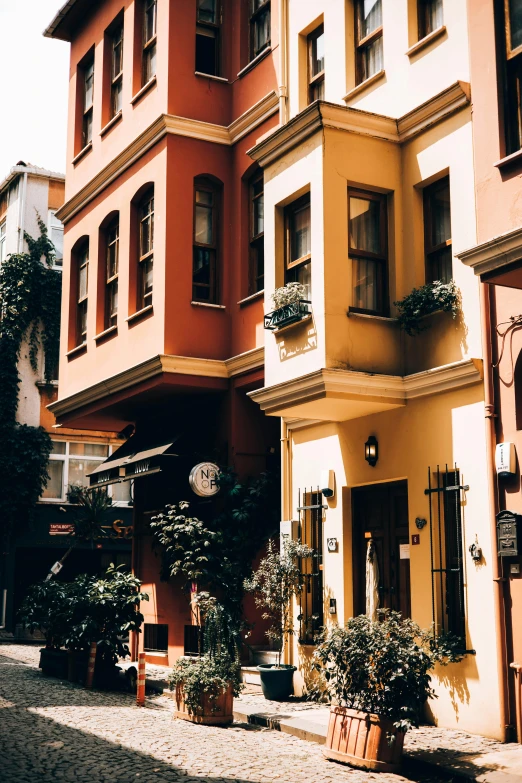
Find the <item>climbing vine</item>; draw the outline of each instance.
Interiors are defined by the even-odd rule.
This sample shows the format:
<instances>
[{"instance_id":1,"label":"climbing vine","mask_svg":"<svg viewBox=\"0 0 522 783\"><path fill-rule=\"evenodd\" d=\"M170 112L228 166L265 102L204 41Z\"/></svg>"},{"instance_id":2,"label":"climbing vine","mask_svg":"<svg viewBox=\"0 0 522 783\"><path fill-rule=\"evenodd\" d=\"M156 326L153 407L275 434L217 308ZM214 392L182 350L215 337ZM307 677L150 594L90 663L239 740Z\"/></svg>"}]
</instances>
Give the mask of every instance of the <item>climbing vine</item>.
<instances>
[{"instance_id":1,"label":"climbing vine","mask_svg":"<svg viewBox=\"0 0 522 783\"><path fill-rule=\"evenodd\" d=\"M41 495L48 479L47 465L51 448L51 438L43 428L18 423L16 419L20 381L18 366L24 341L28 344L30 365L36 373L38 366L38 350L42 344L45 358L45 381L50 382L58 361L60 317L61 275L52 268L56 250L48 236L45 224L39 219L40 237L35 239L25 234L29 252L9 255L0 268L0 513L0 539L7 545L13 531L31 519L35 503Z\"/></svg>"}]
</instances>

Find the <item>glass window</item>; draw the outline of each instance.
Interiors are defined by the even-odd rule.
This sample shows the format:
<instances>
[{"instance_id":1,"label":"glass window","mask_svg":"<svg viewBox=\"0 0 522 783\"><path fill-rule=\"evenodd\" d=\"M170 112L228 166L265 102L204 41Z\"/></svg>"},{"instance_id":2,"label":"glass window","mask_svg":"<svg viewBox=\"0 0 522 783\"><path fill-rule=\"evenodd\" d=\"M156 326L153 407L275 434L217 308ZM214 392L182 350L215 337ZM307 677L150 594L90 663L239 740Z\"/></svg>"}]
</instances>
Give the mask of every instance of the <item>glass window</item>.
<instances>
[{"instance_id":1,"label":"glass window","mask_svg":"<svg viewBox=\"0 0 522 783\"><path fill-rule=\"evenodd\" d=\"M219 62L220 54L219 50L220 46L220 13L218 0L197 0L196 50L196 59L195 68L196 72L212 75L219 76L220 72Z\"/></svg>"},{"instance_id":2,"label":"glass window","mask_svg":"<svg viewBox=\"0 0 522 783\"><path fill-rule=\"evenodd\" d=\"M443 25L443 0L418 0L419 39L421 39L438 29Z\"/></svg>"},{"instance_id":3,"label":"glass window","mask_svg":"<svg viewBox=\"0 0 522 783\"><path fill-rule=\"evenodd\" d=\"M325 77L324 54L324 26L322 25L308 36L308 60L309 76L308 99L310 104L316 100L324 100L324 81Z\"/></svg>"},{"instance_id":4,"label":"glass window","mask_svg":"<svg viewBox=\"0 0 522 783\"><path fill-rule=\"evenodd\" d=\"M250 0L251 5L250 22L250 58L251 60L258 56L263 50L270 46L271 40L271 31L270 27L271 23L270 14L270 0Z\"/></svg>"},{"instance_id":5,"label":"glass window","mask_svg":"<svg viewBox=\"0 0 522 783\"><path fill-rule=\"evenodd\" d=\"M311 295L311 222L310 193L306 195L287 207L285 212L286 236L285 283L298 282L305 286L308 300Z\"/></svg>"},{"instance_id":6,"label":"glass window","mask_svg":"<svg viewBox=\"0 0 522 783\"><path fill-rule=\"evenodd\" d=\"M105 320L104 328L107 329L117 324L118 302L118 282L119 260L119 220L117 219L109 225L106 231L106 279L105 302Z\"/></svg>"},{"instance_id":7,"label":"glass window","mask_svg":"<svg viewBox=\"0 0 522 783\"><path fill-rule=\"evenodd\" d=\"M153 191L149 191L141 202L140 209L140 231L138 297L138 310L148 306L152 304L153 291L154 231L154 195Z\"/></svg>"},{"instance_id":8,"label":"glass window","mask_svg":"<svg viewBox=\"0 0 522 783\"><path fill-rule=\"evenodd\" d=\"M515 52L520 47L522 47L522 2L519 0L505 0L507 13L508 53L510 54Z\"/></svg>"},{"instance_id":9,"label":"glass window","mask_svg":"<svg viewBox=\"0 0 522 783\"><path fill-rule=\"evenodd\" d=\"M92 142L93 99L94 85L94 58L83 68L83 115L82 136L83 148Z\"/></svg>"},{"instance_id":10,"label":"glass window","mask_svg":"<svg viewBox=\"0 0 522 783\"><path fill-rule=\"evenodd\" d=\"M386 218L386 197L380 194L349 189L349 255L352 260L352 301L351 310L381 315L387 315L387 261Z\"/></svg>"},{"instance_id":11,"label":"glass window","mask_svg":"<svg viewBox=\"0 0 522 783\"><path fill-rule=\"evenodd\" d=\"M144 85L151 80L156 73L156 48L157 26L157 0L144 0L143 44L143 57L142 80Z\"/></svg>"},{"instance_id":12,"label":"glass window","mask_svg":"<svg viewBox=\"0 0 522 783\"><path fill-rule=\"evenodd\" d=\"M357 83L361 83L383 69L383 39L382 16L382 0L357 0L356 11L356 75Z\"/></svg>"},{"instance_id":13,"label":"glass window","mask_svg":"<svg viewBox=\"0 0 522 783\"><path fill-rule=\"evenodd\" d=\"M218 247L217 236L219 200L218 190L211 182L203 180L195 182L193 262L193 283L192 300L196 301L216 304L218 299L217 260Z\"/></svg>"},{"instance_id":14,"label":"glass window","mask_svg":"<svg viewBox=\"0 0 522 783\"><path fill-rule=\"evenodd\" d=\"M502 25L505 31L505 61L503 71L504 122L505 128L506 154L511 154L521 149L522 144L522 0L504 0L504 19L502 19Z\"/></svg>"},{"instance_id":15,"label":"glass window","mask_svg":"<svg viewBox=\"0 0 522 783\"><path fill-rule=\"evenodd\" d=\"M63 479L64 469L64 461L60 460L50 460L47 469L49 479L42 495L42 499L60 499L64 497L64 483Z\"/></svg>"},{"instance_id":16,"label":"glass window","mask_svg":"<svg viewBox=\"0 0 522 783\"><path fill-rule=\"evenodd\" d=\"M250 183L249 191L250 201L250 258L249 281L249 294L251 295L264 290L264 194L263 173L256 173Z\"/></svg>"},{"instance_id":17,"label":"glass window","mask_svg":"<svg viewBox=\"0 0 522 783\"><path fill-rule=\"evenodd\" d=\"M111 42L111 112L110 117L114 117L122 111L122 96L123 74L123 25L119 24L115 29L112 35Z\"/></svg>"},{"instance_id":18,"label":"glass window","mask_svg":"<svg viewBox=\"0 0 522 783\"><path fill-rule=\"evenodd\" d=\"M55 257L54 266L61 268L63 265L63 240L64 230L63 225L59 219L57 218L54 210L49 210L48 221L48 235L55 248ZM0 235L1 233L1 225L0 227Z\"/></svg>"},{"instance_id":19,"label":"glass window","mask_svg":"<svg viewBox=\"0 0 522 783\"><path fill-rule=\"evenodd\" d=\"M425 255L426 273L426 283L440 281L447 283L452 280L452 251L451 228L450 188L449 177L445 178L426 188L424 192Z\"/></svg>"},{"instance_id":20,"label":"glass window","mask_svg":"<svg viewBox=\"0 0 522 783\"><path fill-rule=\"evenodd\" d=\"M0 266L6 258L6 220L3 220L0 224Z\"/></svg>"},{"instance_id":21,"label":"glass window","mask_svg":"<svg viewBox=\"0 0 522 783\"><path fill-rule=\"evenodd\" d=\"M79 254L77 262L78 264L78 279L77 302L77 346L85 343L87 339L87 321L88 299L88 282L89 250L87 244Z\"/></svg>"}]
</instances>

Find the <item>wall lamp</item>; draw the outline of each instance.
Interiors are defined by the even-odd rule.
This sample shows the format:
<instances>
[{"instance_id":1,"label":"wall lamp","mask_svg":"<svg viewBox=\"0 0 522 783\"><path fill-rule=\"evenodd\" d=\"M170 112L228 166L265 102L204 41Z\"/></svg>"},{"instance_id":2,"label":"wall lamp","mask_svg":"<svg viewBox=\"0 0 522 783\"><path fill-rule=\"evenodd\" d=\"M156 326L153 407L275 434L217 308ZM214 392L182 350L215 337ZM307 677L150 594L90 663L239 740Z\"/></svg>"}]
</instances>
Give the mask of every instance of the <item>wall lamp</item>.
<instances>
[{"instance_id":1,"label":"wall lamp","mask_svg":"<svg viewBox=\"0 0 522 783\"><path fill-rule=\"evenodd\" d=\"M378 458L378 442L375 436L370 435L367 440L365 444L365 459L369 465L373 467L377 464Z\"/></svg>"}]
</instances>

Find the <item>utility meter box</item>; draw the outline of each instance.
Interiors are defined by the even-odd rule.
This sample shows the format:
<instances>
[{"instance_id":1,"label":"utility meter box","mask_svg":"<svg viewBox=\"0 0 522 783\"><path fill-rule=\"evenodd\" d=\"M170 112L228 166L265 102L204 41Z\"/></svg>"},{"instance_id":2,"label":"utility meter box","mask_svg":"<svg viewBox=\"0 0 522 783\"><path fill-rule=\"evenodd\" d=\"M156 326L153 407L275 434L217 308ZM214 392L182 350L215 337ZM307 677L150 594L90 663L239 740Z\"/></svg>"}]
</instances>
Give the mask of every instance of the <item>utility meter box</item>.
<instances>
[{"instance_id":1,"label":"utility meter box","mask_svg":"<svg viewBox=\"0 0 522 783\"><path fill-rule=\"evenodd\" d=\"M497 543L498 555L502 557L507 557L518 556L519 552L518 533L520 525L520 515L507 510L498 513L496 516L497 524Z\"/></svg>"},{"instance_id":2,"label":"utility meter box","mask_svg":"<svg viewBox=\"0 0 522 783\"><path fill-rule=\"evenodd\" d=\"M495 459L497 475L500 477L508 477L514 475L516 472L516 459L515 444L511 442L505 442L496 445Z\"/></svg>"}]
</instances>

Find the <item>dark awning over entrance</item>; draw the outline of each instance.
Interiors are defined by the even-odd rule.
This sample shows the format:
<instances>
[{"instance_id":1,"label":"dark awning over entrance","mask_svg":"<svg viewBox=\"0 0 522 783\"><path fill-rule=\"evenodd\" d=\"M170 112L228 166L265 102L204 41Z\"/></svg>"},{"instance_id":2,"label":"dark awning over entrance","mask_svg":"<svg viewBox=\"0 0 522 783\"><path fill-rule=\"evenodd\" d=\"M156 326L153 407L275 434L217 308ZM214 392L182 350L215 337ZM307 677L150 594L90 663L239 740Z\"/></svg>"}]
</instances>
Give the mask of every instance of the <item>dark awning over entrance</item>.
<instances>
[{"instance_id":1,"label":"dark awning over entrance","mask_svg":"<svg viewBox=\"0 0 522 783\"><path fill-rule=\"evenodd\" d=\"M91 488L99 487L143 477L161 472L165 459L178 456L171 451L174 441L162 445L146 447L143 441L139 442L137 438L133 436L92 472L88 475Z\"/></svg>"}]
</instances>

